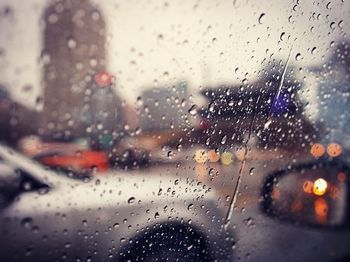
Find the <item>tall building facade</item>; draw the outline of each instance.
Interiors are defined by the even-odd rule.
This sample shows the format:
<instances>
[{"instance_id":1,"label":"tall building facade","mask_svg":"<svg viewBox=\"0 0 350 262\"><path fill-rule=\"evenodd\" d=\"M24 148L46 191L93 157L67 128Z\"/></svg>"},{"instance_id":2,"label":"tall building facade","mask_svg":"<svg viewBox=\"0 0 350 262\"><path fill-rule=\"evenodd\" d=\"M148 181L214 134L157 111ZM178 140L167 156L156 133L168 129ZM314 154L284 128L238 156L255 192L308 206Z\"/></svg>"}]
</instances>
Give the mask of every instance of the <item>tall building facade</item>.
<instances>
[{"instance_id":1,"label":"tall building facade","mask_svg":"<svg viewBox=\"0 0 350 262\"><path fill-rule=\"evenodd\" d=\"M42 59L43 65L44 99L43 113L41 117L40 126L40 135L48 139L61 140L68 140L73 137L81 137L86 127L80 117L85 104L83 97L92 93L91 89L95 81L96 74L104 71L106 67L105 51L106 33L104 18L98 8L92 4L87 0L56 0L46 8L43 16L44 26Z\"/></svg>"}]
</instances>

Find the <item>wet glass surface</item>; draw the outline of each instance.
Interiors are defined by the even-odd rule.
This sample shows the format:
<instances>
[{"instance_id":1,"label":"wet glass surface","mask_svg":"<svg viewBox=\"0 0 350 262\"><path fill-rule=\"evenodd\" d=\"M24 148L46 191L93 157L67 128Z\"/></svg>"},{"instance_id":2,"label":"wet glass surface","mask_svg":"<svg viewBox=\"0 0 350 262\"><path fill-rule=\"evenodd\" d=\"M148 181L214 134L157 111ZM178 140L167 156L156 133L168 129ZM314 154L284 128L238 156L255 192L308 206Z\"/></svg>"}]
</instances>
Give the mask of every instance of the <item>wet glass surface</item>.
<instances>
[{"instance_id":1,"label":"wet glass surface","mask_svg":"<svg viewBox=\"0 0 350 262\"><path fill-rule=\"evenodd\" d=\"M350 3L346 1L265 1L249 0L219 1L193 1L39 0L1 0L0 8L0 167L0 259L6 261L264 261L347 261L350 256L348 245L350 239L348 198L350 131L350 41L348 36ZM267 199L271 202L268 210L260 208ZM332 163L342 163L339 171ZM306 169L292 168L307 165ZM273 175L283 173L278 179Z\"/></svg>"}]
</instances>

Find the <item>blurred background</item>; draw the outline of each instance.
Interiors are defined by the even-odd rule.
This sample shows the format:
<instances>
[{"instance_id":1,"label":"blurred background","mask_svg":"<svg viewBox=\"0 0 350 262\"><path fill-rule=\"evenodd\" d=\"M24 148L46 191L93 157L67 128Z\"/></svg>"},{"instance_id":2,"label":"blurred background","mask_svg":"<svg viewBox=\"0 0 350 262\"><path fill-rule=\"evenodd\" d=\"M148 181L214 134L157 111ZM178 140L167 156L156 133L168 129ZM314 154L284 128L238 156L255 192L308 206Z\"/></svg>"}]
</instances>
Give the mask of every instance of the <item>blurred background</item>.
<instances>
[{"instance_id":1,"label":"blurred background","mask_svg":"<svg viewBox=\"0 0 350 262\"><path fill-rule=\"evenodd\" d=\"M218 206L228 213L238 177L244 175L235 206L235 212L242 214L242 210L258 206L262 182L270 171L301 161L318 159L324 156L349 158L350 138L350 43L348 34L350 27L350 1L263 1L253 0L215 1L160 1L26 0L0 1L0 28L2 35L0 42L0 141L51 168L60 170L76 178L103 174L112 170L146 170L145 175L159 176L163 174L194 178L218 191ZM242 243L249 243L254 236L242 234ZM253 222L243 215L241 222L249 228Z\"/></svg>"}]
</instances>

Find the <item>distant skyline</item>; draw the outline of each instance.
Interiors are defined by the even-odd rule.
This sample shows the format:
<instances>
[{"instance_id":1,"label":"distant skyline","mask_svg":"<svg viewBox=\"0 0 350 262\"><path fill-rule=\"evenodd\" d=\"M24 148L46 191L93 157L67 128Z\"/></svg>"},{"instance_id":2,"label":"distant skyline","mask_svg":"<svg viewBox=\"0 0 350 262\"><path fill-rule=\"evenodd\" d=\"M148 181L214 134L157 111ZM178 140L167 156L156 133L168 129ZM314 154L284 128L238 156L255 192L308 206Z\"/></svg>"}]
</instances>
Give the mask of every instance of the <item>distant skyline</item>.
<instances>
[{"instance_id":1,"label":"distant skyline","mask_svg":"<svg viewBox=\"0 0 350 262\"><path fill-rule=\"evenodd\" d=\"M104 0L95 1L106 21L107 27L107 57L108 69L116 78L116 89L129 103L134 103L144 88L171 85L183 80L187 81L190 94L199 93L200 86L216 85L224 83L237 84L245 78L252 83L258 76L258 72L264 60L281 59L286 60L291 49L291 64L298 68L320 64L328 55L331 42L342 37L350 27L350 2L333 1L328 7L328 1L301 1L295 7L295 1L260 1L256 0L218 1L160 1L123 1ZM0 16L0 28L2 35L0 46L4 53L0 58L0 83L9 87L12 94L20 102L33 106L37 97L42 93L42 73L39 59L42 47L42 35L43 25L40 19L49 1L35 0L0 0L0 11L7 5L11 8L13 14ZM31 91L23 92L26 86L32 86Z\"/></svg>"}]
</instances>

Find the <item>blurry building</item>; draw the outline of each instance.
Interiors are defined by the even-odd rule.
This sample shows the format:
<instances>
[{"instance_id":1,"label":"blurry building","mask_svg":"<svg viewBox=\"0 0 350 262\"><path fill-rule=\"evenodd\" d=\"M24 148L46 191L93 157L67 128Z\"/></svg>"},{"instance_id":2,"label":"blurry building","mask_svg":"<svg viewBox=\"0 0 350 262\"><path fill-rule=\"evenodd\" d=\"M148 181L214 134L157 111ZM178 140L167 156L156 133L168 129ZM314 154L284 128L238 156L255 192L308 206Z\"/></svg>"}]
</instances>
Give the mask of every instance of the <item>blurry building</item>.
<instances>
[{"instance_id":1,"label":"blurry building","mask_svg":"<svg viewBox=\"0 0 350 262\"><path fill-rule=\"evenodd\" d=\"M318 115L317 120L321 128L323 142L328 143L333 142L337 142L349 148L350 146L350 119L350 113L349 109L350 101L350 42L344 41L339 41L338 44L333 47L331 55L323 66L312 70L318 77Z\"/></svg>"},{"instance_id":2,"label":"blurry building","mask_svg":"<svg viewBox=\"0 0 350 262\"><path fill-rule=\"evenodd\" d=\"M234 86L226 85L214 87L209 87L201 92L207 98L207 105L200 111L202 132L198 135L211 146L225 146L229 147L235 144L240 144L245 143L248 138L250 132L250 138L255 137L258 139L258 143L261 147L270 148L276 147L281 148L290 148L300 146L303 142L306 143L305 137L310 137L316 132L303 114L304 107L298 96L298 91L301 87L301 83L293 77L293 70L288 71L281 87L279 77L282 73L282 68L265 68L266 74L258 80L252 83Z\"/></svg>"},{"instance_id":3,"label":"blurry building","mask_svg":"<svg viewBox=\"0 0 350 262\"><path fill-rule=\"evenodd\" d=\"M41 121L40 135L47 140L68 140L92 135L107 140L111 137L113 131L118 131L121 121L121 102L113 89L113 80L109 74L105 72L106 68L106 53L105 49L106 37L106 27L104 19L99 9L87 0L56 0L46 8L43 18L45 26L44 30L42 59L44 66L43 78L44 82L44 106Z\"/></svg>"},{"instance_id":4,"label":"blurry building","mask_svg":"<svg viewBox=\"0 0 350 262\"><path fill-rule=\"evenodd\" d=\"M36 126L38 118L38 113L23 106L12 99L6 88L0 85L0 142L13 146L16 146L19 139L24 136L32 134L36 132Z\"/></svg>"},{"instance_id":5,"label":"blurry building","mask_svg":"<svg viewBox=\"0 0 350 262\"><path fill-rule=\"evenodd\" d=\"M143 102L140 112L140 118L139 123L143 133L149 133L163 131L182 131L184 128L189 126L187 115L187 110L185 104L188 98L188 92L186 82L181 82L173 86L158 88L150 88L142 92L141 98Z\"/></svg>"}]
</instances>

